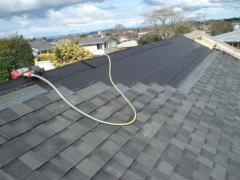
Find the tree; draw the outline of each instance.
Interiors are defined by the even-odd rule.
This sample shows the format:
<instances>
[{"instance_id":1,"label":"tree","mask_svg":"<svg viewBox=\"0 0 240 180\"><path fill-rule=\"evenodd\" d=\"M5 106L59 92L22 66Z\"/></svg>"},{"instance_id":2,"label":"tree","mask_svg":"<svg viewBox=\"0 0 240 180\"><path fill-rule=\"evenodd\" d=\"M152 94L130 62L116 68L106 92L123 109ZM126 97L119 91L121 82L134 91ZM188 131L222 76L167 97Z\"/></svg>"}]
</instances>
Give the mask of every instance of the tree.
<instances>
[{"instance_id":1,"label":"tree","mask_svg":"<svg viewBox=\"0 0 240 180\"><path fill-rule=\"evenodd\" d=\"M175 34L176 36L180 36L184 34L189 33L192 31L192 26L188 24L182 24L178 26L175 28Z\"/></svg>"},{"instance_id":2,"label":"tree","mask_svg":"<svg viewBox=\"0 0 240 180\"><path fill-rule=\"evenodd\" d=\"M11 50L7 47L3 47L3 45L0 49L0 83L8 80L10 76L10 72L14 69L16 68L15 61L14 57L10 51Z\"/></svg>"},{"instance_id":3,"label":"tree","mask_svg":"<svg viewBox=\"0 0 240 180\"><path fill-rule=\"evenodd\" d=\"M226 21L222 20L211 20L213 21L209 21L209 25L211 26L211 35L215 36L221 34L228 32L233 31L233 27L231 22Z\"/></svg>"},{"instance_id":4,"label":"tree","mask_svg":"<svg viewBox=\"0 0 240 180\"><path fill-rule=\"evenodd\" d=\"M141 44L145 44L161 40L161 39L158 38L160 37L155 34L151 33L148 33L143 35L139 38L138 43Z\"/></svg>"},{"instance_id":5,"label":"tree","mask_svg":"<svg viewBox=\"0 0 240 180\"><path fill-rule=\"evenodd\" d=\"M32 66L34 63L33 59L34 59L32 52L32 50L27 40L24 39L23 36L15 34L15 35L12 36L9 43L9 47L11 50L16 61L16 65L20 67Z\"/></svg>"},{"instance_id":6,"label":"tree","mask_svg":"<svg viewBox=\"0 0 240 180\"><path fill-rule=\"evenodd\" d=\"M121 36L125 34L126 32L126 27L125 29L124 25L121 24L117 24L115 27L115 29L117 36Z\"/></svg>"},{"instance_id":7,"label":"tree","mask_svg":"<svg viewBox=\"0 0 240 180\"><path fill-rule=\"evenodd\" d=\"M17 35L15 35L8 39L0 39L0 82L2 82L8 80L10 76L9 75L12 70L24 67L32 66L34 63L32 52L30 45L29 46L28 41L23 38L23 36L20 36L16 34Z\"/></svg>"},{"instance_id":8,"label":"tree","mask_svg":"<svg viewBox=\"0 0 240 180\"><path fill-rule=\"evenodd\" d=\"M156 10L149 14L146 18L146 23L150 24L152 31L162 39L166 39L172 36L174 36L174 30L177 24L184 20L184 12L182 9L170 7L168 8L167 8Z\"/></svg>"},{"instance_id":9,"label":"tree","mask_svg":"<svg viewBox=\"0 0 240 180\"><path fill-rule=\"evenodd\" d=\"M38 61L48 61L48 60L52 62L54 62L56 58L54 54L52 53L43 53L38 56Z\"/></svg>"},{"instance_id":10,"label":"tree","mask_svg":"<svg viewBox=\"0 0 240 180\"><path fill-rule=\"evenodd\" d=\"M68 40L64 40L61 44L57 46L54 50L55 59L53 63L55 67L59 67L76 62L83 60L89 59L93 57L93 56L91 53L80 46L76 44L75 44Z\"/></svg>"}]
</instances>

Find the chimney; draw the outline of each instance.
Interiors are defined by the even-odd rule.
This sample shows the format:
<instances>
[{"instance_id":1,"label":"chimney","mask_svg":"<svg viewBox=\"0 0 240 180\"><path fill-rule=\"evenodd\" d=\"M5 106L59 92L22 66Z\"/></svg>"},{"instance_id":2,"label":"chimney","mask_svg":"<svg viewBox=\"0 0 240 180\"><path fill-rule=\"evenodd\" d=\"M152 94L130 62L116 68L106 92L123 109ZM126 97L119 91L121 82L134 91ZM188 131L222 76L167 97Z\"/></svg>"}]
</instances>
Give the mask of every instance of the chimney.
<instances>
[{"instance_id":1,"label":"chimney","mask_svg":"<svg viewBox=\"0 0 240 180\"><path fill-rule=\"evenodd\" d=\"M105 36L103 32L102 31L98 31L98 35L102 38L106 37Z\"/></svg>"}]
</instances>

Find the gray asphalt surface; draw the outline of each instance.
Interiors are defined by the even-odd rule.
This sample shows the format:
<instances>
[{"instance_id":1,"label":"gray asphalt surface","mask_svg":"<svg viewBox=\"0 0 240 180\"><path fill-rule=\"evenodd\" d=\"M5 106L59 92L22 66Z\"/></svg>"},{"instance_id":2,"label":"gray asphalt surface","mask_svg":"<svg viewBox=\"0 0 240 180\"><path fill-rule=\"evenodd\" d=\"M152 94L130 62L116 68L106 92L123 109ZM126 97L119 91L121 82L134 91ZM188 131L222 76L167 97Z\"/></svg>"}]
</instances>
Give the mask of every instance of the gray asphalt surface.
<instances>
[{"instance_id":1,"label":"gray asphalt surface","mask_svg":"<svg viewBox=\"0 0 240 180\"><path fill-rule=\"evenodd\" d=\"M167 84L175 87L185 79L189 73L191 73L197 65L201 63L204 58L211 52L208 49L184 37L179 37L168 40L154 43L133 48L123 51L114 53L110 55L112 59L113 65L112 73L114 81L130 86L138 82L142 82L148 84L152 82L163 84ZM56 84L60 84L72 90L84 87L90 83L98 81L102 81L108 84L109 83L107 75L107 67L108 63L106 57L99 57L86 62L97 68L92 68L82 63L73 64L57 69L46 72L44 76ZM16 81L11 81L7 83L0 85L0 94L7 91L30 85L34 83L39 83L36 81L25 79L21 79Z\"/></svg>"}]
</instances>

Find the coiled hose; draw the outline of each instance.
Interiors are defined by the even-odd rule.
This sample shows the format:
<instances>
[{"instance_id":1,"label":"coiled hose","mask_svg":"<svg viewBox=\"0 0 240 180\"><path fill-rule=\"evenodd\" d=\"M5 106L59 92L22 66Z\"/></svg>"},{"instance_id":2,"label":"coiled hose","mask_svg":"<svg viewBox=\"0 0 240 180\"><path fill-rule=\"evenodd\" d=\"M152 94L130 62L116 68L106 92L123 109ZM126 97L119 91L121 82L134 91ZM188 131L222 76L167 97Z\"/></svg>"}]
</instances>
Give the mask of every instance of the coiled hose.
<instances>
[{"instance_id":1,"label":"coiled hose","mask_svg":"<svg viewBox=\"0 0 240 180\"><path fill-rule=\"evenodd\" d=\"M86 113L79 109L65 98L63 94L57 89L55 85L53 85L50 81L43 77L36 74L33 74L30 76L35 77L41 80L47 84L57 93L59 97L71 107L78 112L82 114L90 119L95 121L101 123L109 125L118 126L126 126L131 124L135 122L137 118L137 113L134 107L131 103L123 93L116 85L113 81L112 78L112 66L111 59L109 55L103 55L107 57L109 65L108 68L108 73L109 79L112 85L119 93L122 97L127 103L129 105L133 112L133 115L131 119L128 120L130 121L124 122L116 122L118 123L112 122L108 122L94 117Z\"/></svg>"}]
</instances>

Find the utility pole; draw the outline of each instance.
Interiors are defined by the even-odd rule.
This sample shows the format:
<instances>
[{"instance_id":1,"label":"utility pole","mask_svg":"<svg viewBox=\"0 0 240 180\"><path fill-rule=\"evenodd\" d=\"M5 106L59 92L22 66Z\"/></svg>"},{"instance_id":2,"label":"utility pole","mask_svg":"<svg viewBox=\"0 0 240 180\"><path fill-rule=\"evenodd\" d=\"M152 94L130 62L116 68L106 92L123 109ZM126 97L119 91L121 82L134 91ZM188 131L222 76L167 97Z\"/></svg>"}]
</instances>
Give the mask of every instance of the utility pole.
<instances>
[{"instance_id":1,"label":"utility pole","mask_svg":"<svg viewBox=\"0 0 240 180\"><path fill-rule=\"evenodd\" d=\"M206 16L207 15L203 14L203 18L204 24L203 29L206 33Z\"/></svg>"}]
</instances>

